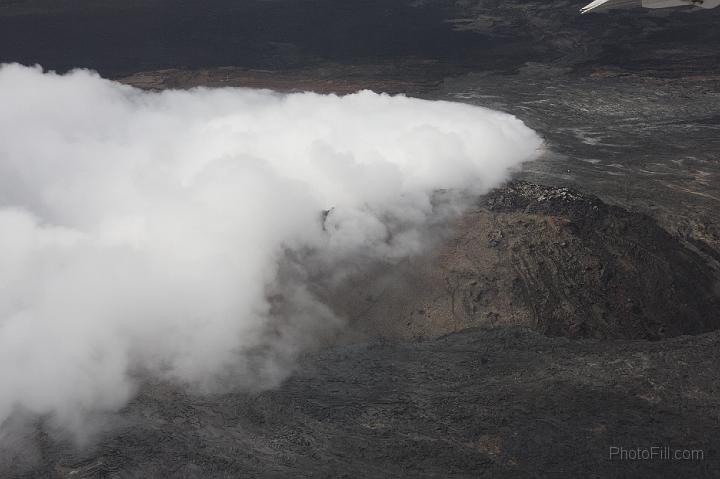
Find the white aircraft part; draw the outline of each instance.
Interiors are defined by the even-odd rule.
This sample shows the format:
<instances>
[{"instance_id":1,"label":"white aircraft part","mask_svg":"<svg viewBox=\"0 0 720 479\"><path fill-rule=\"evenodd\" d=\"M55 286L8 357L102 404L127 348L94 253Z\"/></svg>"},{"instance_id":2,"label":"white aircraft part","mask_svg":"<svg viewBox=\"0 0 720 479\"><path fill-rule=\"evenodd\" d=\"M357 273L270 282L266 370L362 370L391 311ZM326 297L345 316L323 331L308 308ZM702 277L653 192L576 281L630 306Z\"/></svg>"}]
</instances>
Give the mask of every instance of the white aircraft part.
<instances>
[{"instance_id":1,"label":"white aircraft part","mask_svg":"<svg viewBox=\"0 0 720 479\"><path fill-rule=\"evenodd\" d=\"M711 9L720 6L720 0L594 0L580 10L584 14L594 10L601 11L618 8L625 8L638 6L655 9L660 8L666 8L684 6L693 6L705 9Z\"/></svg>"},{"instance_id":2,"label":"white aircraft part","mask_svg":"<svg viewBox=\"0 0 720 479\"><path fill-rule=\"evenodd\" d=\"M693 2L686 0L642 0L642 6L645 8L657 9L658 8L665 8L681 6L685 6L692 5Z\"/></svg>"},{"instance_id":3,"label":"white aircraft part","mask_svg":"<svg viewBox=\"0 0 720 479\"><path fill-rule=\"evenodd\" d=\"M706 9L712 9L717 7L720 6L720 0L704 0L701 4L695 5L697 6Z\"/></svg>"},{"instance_id":4,"label":"white aircraft part","mask_svg":"<svg viewBox=\"0 0 720 479\"><path fill-rule=\"evenodd\" d=\"M642 5L640 0L595 0L587 5L581 9L581 13L584 14L596 9L599 11L601 11L613 8L633 7Z\"/></svg>"}]
</instances>

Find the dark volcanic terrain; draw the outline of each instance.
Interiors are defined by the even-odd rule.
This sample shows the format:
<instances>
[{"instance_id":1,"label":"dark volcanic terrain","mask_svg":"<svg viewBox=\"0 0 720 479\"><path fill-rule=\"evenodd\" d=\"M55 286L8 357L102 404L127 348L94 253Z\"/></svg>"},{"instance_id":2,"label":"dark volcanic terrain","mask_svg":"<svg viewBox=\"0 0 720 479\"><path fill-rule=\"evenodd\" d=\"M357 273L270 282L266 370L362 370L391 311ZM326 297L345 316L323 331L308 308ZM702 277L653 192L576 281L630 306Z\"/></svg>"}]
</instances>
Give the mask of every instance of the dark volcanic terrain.
<instances>
[{"instance_id":1,"label":"dark volcanic terrain","mask_svg":"<svg viewBox=\"0 0 720 479\"><path fill-rule=\"evenodd\" d=\"M0 62L38 63L59 70L85 66L141 88L156 89L201 86L243 86L344 93L364 88L478 105L514 113L546 139L546 153L517 174L517 180L481 198L448 228L444 240L425 257L374 267L348 280L342 289L325 292L334 310L350 321L338 340L304 356L292 377L275 390L194 397L176 386L147 382L115 420L117 424L86 449L49 436L41 425L26 434L38 448L0 450L0 477L36 478L165 477L259 477L720 478L720 332L720 32L720 10L633 10L579 17L583 1L405 0L147 0L0 0ZM629 448L659 446L704 450L703 461L610 461L610 446Z\"/></svg>"},{"instance_id":2,"label":"dark volcanic terrain","mask_svg":"<svg viewBox=\"0 0 720 479\"><path fill-rule=\"evenodd\" d=\"M720 273L708 265L708 258L671 236L650 217L605 204L597 199L563 187L545 187L519 181L497 190L482 198L453 225L453 232L432 255L413 258L391 267L372 269L366 276L353 278L341 294L335 292L329 300L345 316L369 335L378 334L411 338L433 337L478 326L522 325L555 337L592 338L656 339L716 330L720 325ZM352 291L362 291L363 295L353 296Z\"/></svg>"},{"instance_id":3,"label":"dark volcanic terrain","mask_svg":"<svg viewBox=\"0 0 720 479\"><path fill-rule=\"evenodd\" d=\"M430 341L383 341L336 347L308 358L280 389L263 393L193 397L165 384L145 384L139 397L121 413L125 423L93 449L76 452L68 445L47 442L41 452L41 466L16 465L10 477L115 478L154 477L201 478L274 477L382 477L533 478L718 477L718 374L720 337L717 333L658 342L596 341L549 338L527 329L499 328L490 330L471 330ZM630 447L667 446L704 449L704 461L609 461L610 445Z\"/></svg>"}]
</instances>

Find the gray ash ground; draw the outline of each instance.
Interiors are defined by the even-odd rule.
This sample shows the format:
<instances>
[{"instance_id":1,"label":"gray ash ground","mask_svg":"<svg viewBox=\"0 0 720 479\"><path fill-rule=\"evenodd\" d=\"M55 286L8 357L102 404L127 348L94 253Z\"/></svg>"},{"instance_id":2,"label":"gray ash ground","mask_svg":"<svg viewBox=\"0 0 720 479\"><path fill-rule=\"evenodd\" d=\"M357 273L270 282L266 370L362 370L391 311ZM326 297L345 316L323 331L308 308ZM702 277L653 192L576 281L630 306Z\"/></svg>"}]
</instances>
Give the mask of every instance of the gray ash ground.
<instances>
[{"instance_id":1,"label":"gray ash ground","mask_svg":"<svg viewBox=\"0 0 720 479\"><path fill-rule=\"evenodd\" d=\"M541 160L527 166L521 176L535 182L575 187L599 196L605 201L653 216L669 231L701 248L710 245L708 254L717 256L720 246L718 206L720 202L720 125L717 120L720 109L720 74L667 78L600 70L594 75L565 75L545 65L530 65L516 75L478 74L447 80L443 86L447 97L514 113L542 133L550 148Z\"/></svg>"},{"instance_id":2,"label":"gray ash ground","mask_svg":"<svg viewBox=\"0 0 720 479\"><path fill-rule=\"evenodd\" d=\"M584 1L484 0L467 1L301 0L192 2L175 0L145 2L22 0L0 4L0 61L39 62L50 68L91 67L139 87L246 86L344 93L364 88L474 104L514 113L548 140L545 154L516 175L522 179L484 197L452 226L452 235L429 256L373 269L333 296L332 307L351 319L346 338L304 356L293 376L275 391L194 396L173 385L144 382L136 399L118 414L117 425L85 449L47 435L41 426L29 433L38 448L0 457L0 476L24 478L173 477L475 477L713 478L720 476L720 368L718 286L720 262L720 9L708 12L631 10L602 15L577 16ZM703 461L611 461L608 448L658 446L704 450Z\"/></svg>"}]
</instances>

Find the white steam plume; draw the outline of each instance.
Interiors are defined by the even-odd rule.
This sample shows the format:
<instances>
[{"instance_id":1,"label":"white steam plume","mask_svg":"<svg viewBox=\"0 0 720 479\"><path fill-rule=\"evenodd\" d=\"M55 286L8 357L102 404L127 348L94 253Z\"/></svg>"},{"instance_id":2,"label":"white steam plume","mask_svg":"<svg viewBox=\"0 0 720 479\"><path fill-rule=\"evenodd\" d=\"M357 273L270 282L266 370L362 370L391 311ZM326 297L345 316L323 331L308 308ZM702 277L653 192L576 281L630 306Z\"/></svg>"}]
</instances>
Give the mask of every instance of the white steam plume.
<instances>
[{"instance_id":1,"label":"white steam plume","mask_svg":"<svg viewBox=\"0 0 720 479\"><path fill-rule=\"evenodd\" d=\"M281 290L289 305L284 322L269 329L273 313L269 290L277 289L279 264L288 251L318 251L330 267L358 254L394 258L420 251L420 229L432 213L431 197L436 189L464 189L480 193L504 180L511 169L535 156L541 142L534 132L509 115L467 105L388 96L366 91L342 97L309 93L287 95L247 89L203 89L149 93L103 79L88 70L59 75L17 65L0 67L0 424L18 413L45 416L68 430L80 430L89 414L121 408L133 396L136 373L205 388L224 374L245 387L264 387L286 374L285 362L303 342L294 338L331 325L333 315L298 282Z\"/></svg>"}]
</instances>

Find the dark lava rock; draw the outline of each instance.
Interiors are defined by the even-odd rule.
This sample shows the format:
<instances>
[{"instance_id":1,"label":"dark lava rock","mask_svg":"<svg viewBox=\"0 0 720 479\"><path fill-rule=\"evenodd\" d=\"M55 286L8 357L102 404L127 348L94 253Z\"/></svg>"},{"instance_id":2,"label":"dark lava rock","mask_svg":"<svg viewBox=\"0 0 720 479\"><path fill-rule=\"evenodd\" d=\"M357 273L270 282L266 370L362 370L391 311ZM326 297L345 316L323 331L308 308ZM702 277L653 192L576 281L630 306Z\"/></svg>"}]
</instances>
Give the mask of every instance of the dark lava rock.
<instances>
[{"instance_id":1,"label":"dark lava rock","mask_svg":"<svg viewBox=\"0 0 720 479\"><path fill-rule=\"evenodd\" d=\"M549 338L527 329L498 328L491 330L469 330L431 341L373 342L335 347L302 361L296 374L278 389L257 394L236 393L195 398L167 384L147 383L134 401L121 412L122 423L92 447L76 450L66 444L45 442L34 464L0 462L0 476L11 478L261 478L535 478L718 478L720 471L718 409L720 338L717 333L658 341L598 341ZM637 448L665 447L702 450L703 460L623 461L609 458L610 447Z\"/></svg>"}]
</instances>

